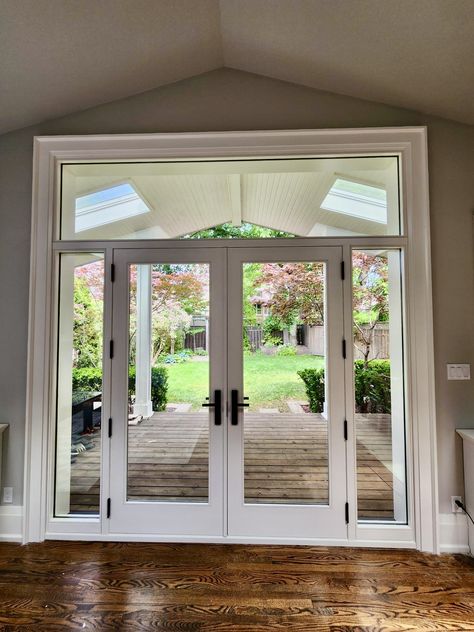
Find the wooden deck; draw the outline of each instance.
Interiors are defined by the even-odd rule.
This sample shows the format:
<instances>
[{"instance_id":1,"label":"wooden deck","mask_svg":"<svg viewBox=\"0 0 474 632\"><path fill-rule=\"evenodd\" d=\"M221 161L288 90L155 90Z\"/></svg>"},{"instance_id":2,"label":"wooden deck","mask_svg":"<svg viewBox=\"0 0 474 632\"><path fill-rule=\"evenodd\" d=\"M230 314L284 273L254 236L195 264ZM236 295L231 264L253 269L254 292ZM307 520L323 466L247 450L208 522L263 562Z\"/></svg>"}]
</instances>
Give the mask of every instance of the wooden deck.
<instances>
[{"instance_id":1,"label":"wooden deck","mask_svg":"<svg viewBox=\"0 0 474 632\"><path fill-rule=\"evenodd\" d=\"M245 412L245 496L248 503L326 504L328 498L327 423L321 415L284 413L273 414ZM204 411L183 413L159 413L135 426L129 426L129 455L128 490L130 500L184 500L202 502L207 500L208 478L208 417ZM357 415L358 490L359 518L393 519L393 499L391 465L391 435L389 415ZM72 467L71 480L71 513L97 512L99 499L99 478L100 436L96 436L93 448L78 455Z\"/></svg>"}]
</instances>

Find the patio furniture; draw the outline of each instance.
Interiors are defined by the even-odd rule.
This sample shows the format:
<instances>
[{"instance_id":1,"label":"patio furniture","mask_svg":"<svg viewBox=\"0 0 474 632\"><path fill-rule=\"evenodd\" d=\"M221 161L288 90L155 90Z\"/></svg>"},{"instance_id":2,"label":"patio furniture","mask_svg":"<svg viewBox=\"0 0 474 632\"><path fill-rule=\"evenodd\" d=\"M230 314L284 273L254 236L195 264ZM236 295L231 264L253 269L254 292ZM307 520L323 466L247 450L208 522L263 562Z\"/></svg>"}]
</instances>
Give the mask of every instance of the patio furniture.
<instances>
[{"instance_id":1,"label":"patio furniture","mask_svg":"<svg viewBox=\"0 0 474 632\"><path fill-rule=\"evenodd\" d=\"M83 412L83 427L82 434L90 434L94 428L93 420L94 402L101 401L102 396L101 392L91 391L75 391L72 396L72 413L73 415L79 412Z\"/></svg>"}]
</instances>

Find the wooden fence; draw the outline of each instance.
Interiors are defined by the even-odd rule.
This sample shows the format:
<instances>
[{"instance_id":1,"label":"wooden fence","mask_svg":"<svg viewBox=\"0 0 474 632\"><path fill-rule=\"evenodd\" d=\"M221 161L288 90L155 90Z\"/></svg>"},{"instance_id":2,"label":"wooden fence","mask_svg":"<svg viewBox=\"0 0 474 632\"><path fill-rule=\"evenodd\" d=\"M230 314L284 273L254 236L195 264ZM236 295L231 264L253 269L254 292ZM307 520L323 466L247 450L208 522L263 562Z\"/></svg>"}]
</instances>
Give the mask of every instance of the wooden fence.
<instances>
[{"instance_id":1,"label":"wooden fence","mask_svg":"<svg viewBox=\"0 0 474 632\"><path fill-rule=\"evenodd\" d=\"M388 323L380 323L375 328L372 335L372 341L369 359L389 359L389 327ZM310 353L316 355L325 355L324 326L319 326L309 327L305 325L304 338L305 345ZM200 348L207 350L206 331L201 328L196 328L197 332L193 334L192 329L185 337L184 348L194 350ZM247 327L247 334L251 350L255 351L261 348L263 344L263 333L261 327ZM363 359L363 353L354 347L354 359ZM283 332L279 332L279 336L284 340Z\"/></svg>"},{"instance_id":2,"label":"wooden fence","mask_svg":"<svg viewBox=\"0 0 474 632\"><path fill-rule=\"evenodd\" d=\"M369 359L389 359L390 355L389 342L389 327L388 323L380 323L374 329L372 333L372 339ZM317 355L325 355L324 326L306 327L305 340L310 353ZM354 359L363 359L363 353L357 347L362 347L362 343L358 343L354 348ZM369 333L369 328L363 327L366 332Z\"/></svg>"},{"instance_id":3,"label":"wooden fence","mask_svg":"<svg viewBox=\"0 0 474 632\"><path fill-rule=\"evenodd\" d=\"M261 348L262 344L262 335L263 333L261 327L249 327L246 329L251 351L255 351Z\"/></svg>"},{"instance_id":4,"label":"wooden fence","mask_svg":"<svg viewBox=\"0 0 474 632\"><path fill-rule=\"evenodd\" d=\"M315 326L311 327L307 326L305 328L305 340L306 344L311 354L318 355L325 356L325 345L324 326Z\"/></svg>"},{"instance_id":5,"label":"wooden fence","mask_svg":"<svg viewBox=\"0 0 474 632\"><path fill-rule=\"evenodd\" d=\"M207 343L206 330L202 330L202 328L196 328L196 330L193 334L193 327L190 332L186 333L184 343L184 348L194 351L199 348L207 350Z\"/></svg>"},{"instance_id":6,"label":"wooden fence","mask_svg":"<svg viewBox=\"0 0 474 632\"><path fill-rule=\"evenodd\" d=\"M369 359L390 359L389 334L389 323L380 323L374 328L373 333ZM354 349L354 359L363 359L363 353L358 350L357 346L362 347L362 343L357 343ZM361 329L367 329L366 327Z\"/></svg>"}]
</instances>

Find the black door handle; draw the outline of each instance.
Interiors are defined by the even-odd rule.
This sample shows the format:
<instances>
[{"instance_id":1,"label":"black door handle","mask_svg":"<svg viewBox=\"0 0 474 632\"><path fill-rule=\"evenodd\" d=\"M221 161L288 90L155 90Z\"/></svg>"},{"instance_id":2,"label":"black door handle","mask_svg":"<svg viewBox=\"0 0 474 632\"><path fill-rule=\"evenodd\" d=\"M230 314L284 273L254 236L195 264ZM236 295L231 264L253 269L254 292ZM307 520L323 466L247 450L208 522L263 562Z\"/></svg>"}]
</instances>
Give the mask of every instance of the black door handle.
<instances>
[{"instance_id":1,"label":"black door handle","mask_svg":"<svg viewBox=\"0 0 474 632\"><path fill-rule=\"evenodd\" d=\"M238 407L249 407L249 403L238 402L238 390L232 388L231 393L231 425L238 425ZM248 397L243 397L243 400L248 400Z\"/></svg>"},{"instance_id":2,"label":"black door handle","mask_svg":"<svg viewBox=\"0 0 474 632\"><path fill-rule=\"evenodd\" d=\"M204 407L210 407L214 408L214 425L221 425L222 421L221 411L222 405L222 395L221 390L214 390L214 403L205 403L201 405ZM210 398L205 398L208 399Z\"/></svg>"}]
</instances>

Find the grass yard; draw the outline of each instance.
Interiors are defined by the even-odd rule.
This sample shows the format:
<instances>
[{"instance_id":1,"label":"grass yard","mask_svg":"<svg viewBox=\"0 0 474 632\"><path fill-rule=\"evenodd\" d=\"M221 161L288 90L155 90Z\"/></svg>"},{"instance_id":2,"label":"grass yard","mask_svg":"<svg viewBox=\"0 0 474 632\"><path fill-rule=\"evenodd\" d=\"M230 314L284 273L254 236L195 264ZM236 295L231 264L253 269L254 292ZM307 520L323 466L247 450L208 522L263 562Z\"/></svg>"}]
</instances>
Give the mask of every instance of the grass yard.
<instances>
[{"instance_id":1,"label":"grass yard","mask_svg":"<svg viewBox=\"0 0 474 632\"><path fill-rule=\"evenodd\" d=\"M305 368L321 368L324 364L324 359L319 356L302 355L294 356L270 356L259 353L244 356L245 394L248 398L252 409L261 408L278 408L282 411L288 410L285 401L289 399L307 400L303 382L296 372ZM194 409L200 408L209 392L208 385L209 366L207 361L199 361L191 359L182 364L166 365L168 372L168 401L175 403L191 402Z\"/></svg>"}]
</instances>

